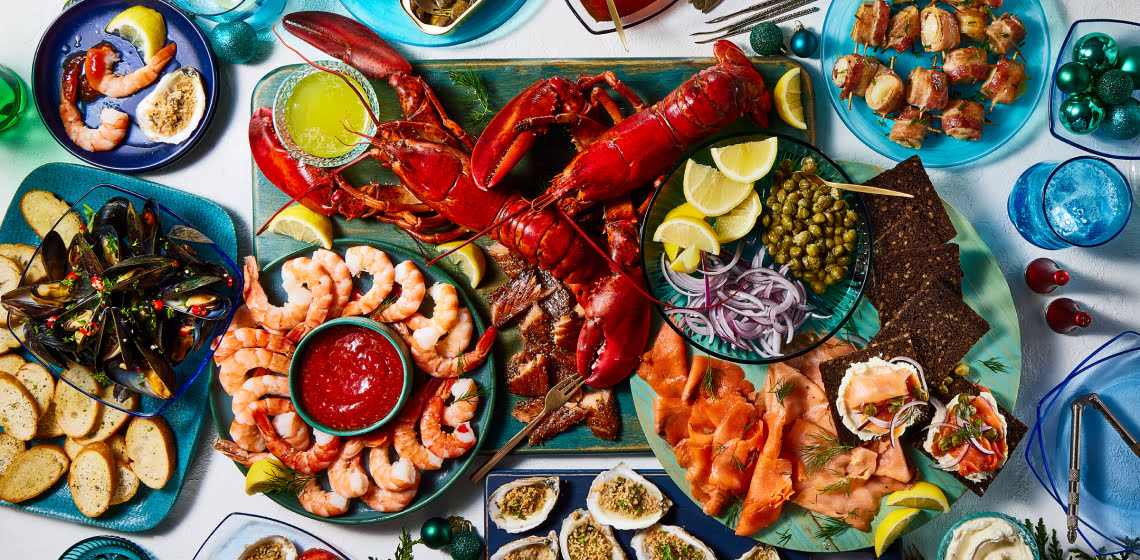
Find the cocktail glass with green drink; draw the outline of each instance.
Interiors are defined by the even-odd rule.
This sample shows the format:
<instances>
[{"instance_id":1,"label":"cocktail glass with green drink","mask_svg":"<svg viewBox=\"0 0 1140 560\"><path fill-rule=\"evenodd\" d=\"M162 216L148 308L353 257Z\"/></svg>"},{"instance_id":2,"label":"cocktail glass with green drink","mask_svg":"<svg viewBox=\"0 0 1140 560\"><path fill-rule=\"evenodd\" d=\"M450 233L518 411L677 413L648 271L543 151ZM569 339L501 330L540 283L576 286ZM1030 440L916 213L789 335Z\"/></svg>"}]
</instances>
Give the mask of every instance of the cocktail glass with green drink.
<instances>
[{"instance_id":1,"label":"cocktail glass with green drink","mask_svg":"<svg viewBox=\"0 0 1140 560\"><path fill-rule=\"evenodd\" d=\"M27 104L28 95L23 83L16 73L6 66L0 64L0 131L7 129L18 121Z\"/></svg>"}]
</instances>

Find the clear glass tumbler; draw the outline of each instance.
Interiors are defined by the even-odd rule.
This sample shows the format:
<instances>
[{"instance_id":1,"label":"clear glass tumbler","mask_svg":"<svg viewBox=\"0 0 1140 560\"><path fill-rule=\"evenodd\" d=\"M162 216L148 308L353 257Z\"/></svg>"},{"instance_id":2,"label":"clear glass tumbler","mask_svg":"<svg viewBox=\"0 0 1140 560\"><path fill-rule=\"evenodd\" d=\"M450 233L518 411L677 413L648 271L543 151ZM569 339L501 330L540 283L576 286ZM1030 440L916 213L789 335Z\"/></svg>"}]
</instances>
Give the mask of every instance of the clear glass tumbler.
<instances>
[{"instance_id":1,"label":"clear glass tumbler","mask_svg":"<svg viewBox=\"0 0 1140 560\"><path fill-rule=\"evenodd\" d=\"M1028 242L1045 249L1060 249L1072 246L1089 247L1101 245L1114 238L1124 227L1130 216L1132 208L1132 195L1127 179L1113 164L1102 158L1087 156L1082 156L1063 161L1041 162L1027 169L1017 180L1008 198L1008 214L1015 227Z\"/></svg>"},{"instance_id":2,"label":"clear glass tumbler","mask_svg":"<svg viewBox=\"0 0 1140 560\"><path fill-rule=\"evenodd\" d=\"M257 31L271 26L283 12L287 0L174 0L180 7L194 15L219 23L240 20L244 20Z\"/></svg>"},{"instance_id":3,"label":"clear glass tumbler","mask_svg":"<svg viewBox=\"0 0 1140 560\"><path fill-rule=\"evenodd\" d=\"M14 71L0 63L0 132L12 126L18 121L28 102L28 93L22 81Z\"/></svg>"}]
</instances>

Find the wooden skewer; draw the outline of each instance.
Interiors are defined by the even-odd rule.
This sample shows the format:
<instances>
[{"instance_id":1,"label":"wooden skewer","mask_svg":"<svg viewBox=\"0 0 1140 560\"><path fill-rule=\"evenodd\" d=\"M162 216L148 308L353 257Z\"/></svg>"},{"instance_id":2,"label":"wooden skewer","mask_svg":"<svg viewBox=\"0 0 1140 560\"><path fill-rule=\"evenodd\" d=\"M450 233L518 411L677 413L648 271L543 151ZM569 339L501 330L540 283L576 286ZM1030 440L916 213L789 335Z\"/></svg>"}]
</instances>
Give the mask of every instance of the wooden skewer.
<instances>
[{"instance_id":1,"label":"wooden skewer","mask_svg":"<svg viewBox=\"0 0 1140 560\"><path fill-rule=\"evenodd\" d=\"M829 187L852 192L909 198L914 198L911 194L883 188L827 181L817 175L808 175L809 179L819 184Z\"/></svg>"}]
</instances>

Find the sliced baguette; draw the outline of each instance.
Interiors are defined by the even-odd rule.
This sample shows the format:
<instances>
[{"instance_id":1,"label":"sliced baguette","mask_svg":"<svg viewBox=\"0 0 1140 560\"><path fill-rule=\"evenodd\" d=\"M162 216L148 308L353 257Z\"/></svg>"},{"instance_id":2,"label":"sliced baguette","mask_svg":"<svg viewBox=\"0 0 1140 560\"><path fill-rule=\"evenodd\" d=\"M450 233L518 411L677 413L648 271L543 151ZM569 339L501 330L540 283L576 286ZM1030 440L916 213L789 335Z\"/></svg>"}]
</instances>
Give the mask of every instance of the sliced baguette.
<instances>
[{"instance_id":1,"label":"sliced baguette","mask_svg":"<svg viewBox=\"0 0 1140 560\"><path fill-rule=\"evenodd\" d=\"M127 463L120 461L116 461L116 480L115 491L111 499L111 505L124 503L132 499L139 489L140 481L130 468Z\"/></svg>"},{"instance_id":2,"label":"sliced baguette","mask_svg":"<svg viewBox=\"0 0 1140 560\"><path fill-rule=\"evenodd\" d=\"M129 456L127 453L125 439L122 433L116 433L110 437L105 441L111 448L117 460L126 464L129 466L130 460Z\"/></svg>"},{"instance_id":3,"label":"sliced baguette","mask_svg":"<svg viewBox=\"0 0 1140 560\"><path fill-rule=\"evenodd\" d=\"M20 342L10 330L6 328L0 328L0 354L5 354L20 347Z\"/></svg>"},{"instance_id":4,"label":"sliced baguette","mask_svg":"<svg viewBox=\"0 0 1140 560\"><path fill-rule=\"evenodd\" d=\"M161 489L167 482L174 472L176 450L173 434L165 421L160 417L145 418L136 416L128 426L125 438L127 453L131 460L130 467L143 484L155 489Z\"/></svg>"},{"instance_id":5,"label":"sliced baguette","mask_svg":"<svg viewBox=\"0 0 1140 560\"><path fill-rule=\"evenodd\" d=\"M37 408L40 418L45 414L53 399L55 384L54 378L42 365L35 363L26 363L15 372L14 376L33 396L37 404Z\"/></svg>"},{"instance_id":6,"label":"sliced baguette","mask_svg":"<svg viewBox=\"0 0 1140 560\"><path fill-rule=\"evenodd\" d=\"M74 503L83 515L92 518L102 515L110 506L115 491L117 470L116 463L111 449L104 442L95 442L84 447L69 467L68 484Z\"/></svg>"},{"instance_id":7,"label":"sliced baguette","mask_svg":"<svg viewBox=\"0 0 1140 560\"><path fill-rule=\"evenodd\" d=\"M0 477L5 471L18 455L25 451L25 442L17 439L6 433L0 433Z\"/></svg>"},{"instance_id":8,"label":"sliced baguette","mask_svg":"<svg viewBox=\"0 0 1140 560\"><path fill-rule=\"evenodd\" d=\"M12 503L18 503L34 498L50 488L67 472L70 462L63 449L56 445L42 444L28 449L16 457L0 479L0 500Z\"/></svg>"},{"instance_id":9,"label":"sliced baguette","mask_svg":"<svg viewBox=\"0 0 1140 560\"><path fill-rule=\"evenodd\" d=\"M4 426L4 432L22 441L33 439L36 434L39 414L34 396L12 375L0 372L0 426Z\"/></svg>"},{"instance_id":10,"label":"sliced baguette","mask_svg":"<svg viewBox=\"0 0 1140 560\"><path fill-rule=\"evenodd\" d=\"M130 414L105 405L100 407L101 411L98 422L94 430L87 436L76 438L78 444L85 445L98 441L104 441L119 431L130 420ZM122 408L133 411L138 409L139 397L137 393L132 393L125 400L119 401L113 397L114 390L112 386L106 386L100 392L100 397L107 402L113 402Z\"/></svg>"},{"instance_id":11,"label":"sliced baguette","mask_svg":"<svg viewBox=\"0 0 1140 560\"><path fill-rule=\"evenodd\" d=\"M4 294L13 289L19 286L23 269L14 261L6 257L0 256L0 294ZM10 315L8 310L4 309L0 309L0 326L7 328Z\"/></svg>"},{"instance_id":12,"label":"sliced baguette","mask_svg":"<svg viewBox=\"0 0 1140 560\"><path fill-rule=\"evenodd\" d=\"M85 446L78 443L75 438L68 437L64 439L63 449L70 460L74 461L78 454L83 450Z\"/></svg>"},{"instance_id":13,"label":"sliced baguette","mask_svg":"<svg viewBox=\"0 0 1140 560\"><path fill-rule=\"evenodd\" d=\"M8 373L14 375L21 367L27 363L23 357L17 354L8 353L6 354L0 355L0 372ZM6 327L0 327L0 330L7 331Z\"/></svg>"},{"instance_id":14,"label":"sliced baguette","mask_svg":"<svg viewBox=\"0 0 1140 560\"><path fill-rule=\"evenodd\" d=\"M35 439L46 439L65 435L59 422L54 399L38 420Z\"/></svg>"},{"instance_id":15,"label":"sliced baguette","mask_svg":"<svg viewBox=\"0 0 1140 560\"><path fill-rule=\"evenodd\" d=\"M20 203L21 213L28 224L41 239L55 227L63 239L65 244L69 245L75 234L79 232L83 224L78 215L70 211L70 205L60 200L52 192L37 190L27 191L21 198Z\"/></svg>"},{"instance_id":16,"label":"sliced baguette","mask_svg":"<svg viewBox=\"0 0 1140 560\"><path fill-rule=\"evenodd\" d=\"M62 430L66 435L77 438L88 436L97 427L103 407L100 402L89 397L83 393L97 394L100 388L87 368L74 364L63 372L63 376L85 392L80 392L66 383L57 383L54 401L59 424Z\"/></svg>"},{"instance_id":17,"label":"sliced baguette","mask_svg":"<svg viewBox=\"0 0 1140 560\"><path fill-rule=\"evenodd\" d=\"M42 259L38 256L33 257L36 252L36 248L30 245L24 244L6 244L0 244L0 256L7 257L17 263L22 269L26 269L26 273L25 284L32 284L42 282L46 277L46 271L44 267Z\"/></svg>"}]
</instances>

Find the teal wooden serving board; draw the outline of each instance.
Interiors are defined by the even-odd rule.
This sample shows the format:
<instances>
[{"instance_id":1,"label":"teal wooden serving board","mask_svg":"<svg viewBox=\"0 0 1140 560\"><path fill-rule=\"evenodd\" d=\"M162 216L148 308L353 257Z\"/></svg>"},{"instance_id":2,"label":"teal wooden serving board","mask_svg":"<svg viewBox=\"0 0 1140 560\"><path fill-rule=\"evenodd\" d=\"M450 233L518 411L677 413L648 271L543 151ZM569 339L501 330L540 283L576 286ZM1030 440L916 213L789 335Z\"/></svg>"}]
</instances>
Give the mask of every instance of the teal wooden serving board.
<instances>
[{"instance_id":1,"label":"teal wooden serving board","mask_svg":"<svg viewBox=\"0 0 1140 560\"><path fill-rule=\"evenodd\" d=\"M971 369L968 379L991 389L1000 404L1008 410L1014 410L1020 380L1021 364L1021 339L1017 315L1008 285L991 251L968 221L944 200L944 205L959 235L952 241L960 245L964 300L989 322L991 329L963 360ZM849 529L829 538L817 537L823 518L789 502L776 523L752 535L756 539L779 547L808 551L841 551L865 548L874 545L873 533ZM684 472L667 442L655 434L653 426L653 399L657 394L642 380L634 375L630 382L639 420L654 453L675 483L693 500ZM966 487L947 473L934 468L930 460L913 449L908 449L908 455L919 471L919 478L933 483L942 489L952 504L966 492ZM865 299L839 335L844 338L853 334L869 340L880 328L877 311ZM865 164L840 162L857 183L861 184L879 173L879 169ZM742 364L748 379L760 387L765 379L767 366ZM907 530L916 529L935 517L935 512L923 511ZM883 506L871 527L876 527L883 517L896 508ZM1011 450L1009 460L1018 460L1018 450ZM720 522L730 525L725 514ZM689 346L690 359L694 353Z\"/></svg>"},{"instance_id":2,"label":"teal wooden serving board","mask_svg":"<svg viewBox=\"0 0 1140 560\"><path fill-rule=\"evenodd\" d=\"M711 59L652 59L589 59L550 61L525 59L513 60L458 60L413 62L413 69L430 84L451 116L473 134L481 132L484 125L471 121L463 93L448 77L448 71L476 72L487 86L491 108L496 111L535 81L557 75L573 77L612 71L648 103L659 101L685 80L715 62ZM612 442L595 438L583 423L550 439L541 447L518 446L515 453L568 452L648 452L650 447L638 424L628 385L622 382L617 391L623 424L618 441ZM432 246L419 244L393 226L372 220L346 220L338 216L334 221L334 236L366 238L403 247L417 254L422 250L429 260L437 254ZM281 207L289 202L289 197L272 185L256 167L252 164L255 231ZM510 411L523 398L503 392L496 405L495 421L482 452L493 453L522 428L523 424L510 417ZM802 72L803 82L802 100L808 130L795 129L783 123L773 109L771 130L814 144L814 90L806 72ZM305 245L295 240L271 233L265 233L254 239L255 254L262 266ZM303 65L283 66L268 73L253 90L251 109L272 105L277 89L289 74ZM497 266L489 265L487 274L478 289L465 288L476 303L475 311L489 318L487 296L507 280ZM353 184L360 185L372 181L395 183L395 175L371 161L364 161L346 170L344 176ZM803 66L787 58L754 59L754 64L771 89L787 70ZM378 116L382 123L400 118L397 98L386 82L372 81L381 106ZM500 334L494 351L499 370L503 371L507 359L522 348L516 329L511 328ZM536 194L557 172L557 168L535 174ZM749 123L741 121L721 130L725 133L756 129ZM441 266L457 278L464 278L450 263L442 262L434 266ZM567 136L563 155L573 154Z\"/></svg>"},{"instance_id":3,"label":"teal wooden serving board","mask_svg":"<svg viewBox=\"0 0 1140 560\"><path fill-rule=\"evenodd\" d=\"M185 481L203 423L207 419L206 406L209 375L200 375L177 401L172 403L162 415L172 429L177 447L176 470L163 489L154 490L142 485L133 499L124 504L114 505L102 516L92 519L81 514L74 504L69 490L64 480L59 481L47 492L31 500L16 505L0 501L0 505L48 517L53 517L118 531L144 531L153 528L167 516L177 499ZM38 245L39 239L21 216L19 200L28 190L46 190L69 203L79 199L91 188L101 184L112 184L156 200L194 225L209 237L232 258L236 256L236 236L232 219L223 208L212 201L158 184L81 165L50 163L33 170L17 189L0 226L0 242ZM43 441L63 446L64 437L58 437Z\"/></svg>"}]
</instances>

